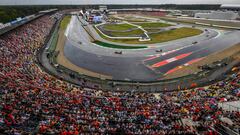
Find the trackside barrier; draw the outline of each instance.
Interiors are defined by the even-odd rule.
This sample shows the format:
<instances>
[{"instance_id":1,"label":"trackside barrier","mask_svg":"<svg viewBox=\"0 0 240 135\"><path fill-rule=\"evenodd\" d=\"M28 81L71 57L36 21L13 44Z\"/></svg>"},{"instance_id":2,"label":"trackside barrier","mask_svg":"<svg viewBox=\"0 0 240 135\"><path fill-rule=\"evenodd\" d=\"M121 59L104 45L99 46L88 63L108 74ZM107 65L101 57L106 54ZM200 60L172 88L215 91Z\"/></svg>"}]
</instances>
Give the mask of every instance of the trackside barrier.
<instances>
[{"instance_id":1,"label":"trackside barrier","mask_svg":"<svg viewBox=\"0 0 240 135\"><path fill-rule=\"evenodd\" d=\"M172 21L173 22L177 22L191 24L201 25L211 27L215 27L229 29L233 29L240 30L240 27L235 27L227 26L217 25L205 23L197 22L193 21L195 22L186 22L179 20L169 19L165 18L162 20Z\"/></svg>"},{"instance_id":2,"label":"trackside barrier","mask_svg":"<svg viewBox=\"0 0 240 135\"><path fill-rule=\"evenodd\" d=\"M45 49L48 44L53 45L57 43L55 42L51 42L53 37L56 36L59 26L61 19L56 22L56 23L52 29L45 42L45 45L39 50L38 55L39 64L44 68L45 71L54 76L58 78L63 79L68 82L72 83L73 84L80 85L82 84L78 81L82 79L83 79L99 86L102 90L115 91L122 91L149 92L164 92L168 91L181 90L208 85L209 85L219 80L221 80L225 78L223 74L219 75L217 79L216 78L212 80L210 76L215 73L215 71L219 69L217 68L212 70L202 71L195 74L190 75L177 78L164 80L147 82L141 81L133 81L113 80L109 80L99 77L100 78L95 77L91 77L71 70L61 65L55 66L58 63L55 63L52 57L57 57L57 55L51 55L50 60L53 68L58 71L61 71L61 73L57 73L53 72L47 67L43 67L42 61L41 59L41 55L46 55L46 53L44 53L44 47ZM65 75L66 76L71 76L71 78L69 79L60 77ZM233 58L228 58L224 61L227 61L232 62Z\"/></svg>"},{"instance_id":3,"label":"trackside barrier","mask_svg":"<svg viewBox=\"0 0 240 135\"><path fill-rule=\"evenodd\" d=\"M96 40L88 30L83 26L84 29L88 34L94 41ZM78 15L77 18L82 25L84 25L84 24L79 17Z\"/></svg>"},{"instance_id":4,"label":"trackside barrier","mask_svg":"<svg viewBox=\"0 0 240 135\"><path fill-rule=\"evenodd\" d=\"M99 32L106 37L112 39L139 39L142 37L115 37L109 36L103 33L98 27L98 26L106 24L104 23L96 25L95 24L94 28L97 29L98 33Z\"/></svg>"},{"instance_id":5,"label":"trackside barrier","mask_svg":"<svg viewBox=\"0 0 240 135\"><path fill-rule=\"evenodd\" d=\"M235 27L227 26L217 25L205 23L195 22L195 24L199 25L210 26L222 28L233 29L235 29L240 30L240 27Z\"/></svg>"},{"instance_id":6,"label":"trackside barrier","mask_svg":"<svg viewBox=\"0 0 240 135\"><path fill-rule=\"evenodd\" d=\"M48 49L52 47L47 47L49 44L52 45L57 42L53 42L54 35L55 36L57 36L59 27L60 27L60 23L64 16L56 22L52 28L51 31L47 37L45 41L44 46L37 51L37 63L40 67L43 70L49 74L61 80L64 80L68 82L79 86L80 85L81 85L78 80L79 79L83 79L87 81L96 82L96 84L99 84L104 83L103 81L97 78L91 77L86 76L78 73L67 68L61 65L59 65L57 69L55 66L57 64L56 62L56 58L58 54L59 53L54 53L57 55L53 55L53 54L55 51L48 52L50 51ZM49 61L48 61L51 65L53 67L48 67L43 64L43 61L42 56L45 54ZM62 74L69 75L74 75L75 80L73 79L66 79L61 77ZM56 73L51 70L51 68L53 68L57 71L63 70L63 73ZM88 88L89 87L87 85L86 88ZM105 90L110 90L108 89L107 89ZM90 87L89 88L93 88L91 87Z\"/></svg>"}]
</instances>

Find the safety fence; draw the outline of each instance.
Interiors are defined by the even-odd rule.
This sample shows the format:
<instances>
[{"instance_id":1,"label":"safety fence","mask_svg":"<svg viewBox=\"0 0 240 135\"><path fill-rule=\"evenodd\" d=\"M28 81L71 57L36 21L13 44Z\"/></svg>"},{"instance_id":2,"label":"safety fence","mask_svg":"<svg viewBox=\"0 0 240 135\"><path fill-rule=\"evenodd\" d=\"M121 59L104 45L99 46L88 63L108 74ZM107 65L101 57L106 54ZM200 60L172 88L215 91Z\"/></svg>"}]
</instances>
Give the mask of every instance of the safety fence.
<instances>
[{"instance_id":1,"label":"safety fence","mask_svg":"<svg viewBox=\"0 0 240 135\"><path fill-rule=\"evenodd\" d=\"M57 63L56 59L58 55L58 52L52 51L48 53L43 53L47 45L49 45L49 48L53 48L50 46L56 46L57 42L55 41L57 36L58 36L58 31L60 20L59 20L54 27L48 37L45 43L45 45L39 52L40 55L48 55L49 63L54 67L57 72L58 73L54 73L49 70L48 70L46 66L45 68L48 73L72 83L77 85L81 85L82 84L78 81L83 79L94 84L99 85L97 86L104 90L115 91L125 91L148 92L163 92L167 91L182 90L197 87L209 85L219 80L221 80L225 78L224 73L229 71L230 70L232 66L229 66L229 68L224 67L225 69L224 71L220 73L215 73L223 67L215 67L214 69L210 70L203 70L197 73L177 78L171 79L153 81L149 82L145 81L133 81L115 80L111 80L102 78L101 76L97 77L93 77L82 74L69 69L66 67ZM227 58L223 60L222 59L222 63L230 63L234 60L231 58ZM71 78L69 79L63 78L58 76L67 76ZM39 61L41 64L41 59ZM215 74L219 74L218 75L214 75ZM214 78L213 75L215 76Z\"/></svg>"}]
</instances>

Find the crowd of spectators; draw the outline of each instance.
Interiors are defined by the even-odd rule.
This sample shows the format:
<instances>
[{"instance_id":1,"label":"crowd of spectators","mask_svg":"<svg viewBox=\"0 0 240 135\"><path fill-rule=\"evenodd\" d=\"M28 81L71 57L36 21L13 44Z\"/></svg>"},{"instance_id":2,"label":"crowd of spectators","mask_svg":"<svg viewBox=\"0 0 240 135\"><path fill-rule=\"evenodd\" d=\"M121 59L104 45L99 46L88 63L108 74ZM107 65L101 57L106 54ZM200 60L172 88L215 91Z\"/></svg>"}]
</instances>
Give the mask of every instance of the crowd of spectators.
<instances>
[{"instance_id":1,"label":"crowd of spectators","mask_svg":"<svg viewBox=\"0 0 240 135\"><path fill-rule=\"evenodd\" d=\"M213 127L217 124L225 123L220 118L227 117L236 125L240 126L240 115L239 111L228 111L218 107L218 102L233 101L239 100L240 94L240 74L239 67L223 81L217 83L207 87L181 91L158 93L153 94L145 93L109 92L105 92L98 89L90 89L83 86L75 86L50 76L39 68L36 61L36 52L43 46L44 41L57 20L48 15L45 15L10 32L0 37L0 129L0 133L9 134L49 134L76 135L81 133L116 134L195 134L199 133L212 134L217 134Z\"/></svg>"}]
</instances>

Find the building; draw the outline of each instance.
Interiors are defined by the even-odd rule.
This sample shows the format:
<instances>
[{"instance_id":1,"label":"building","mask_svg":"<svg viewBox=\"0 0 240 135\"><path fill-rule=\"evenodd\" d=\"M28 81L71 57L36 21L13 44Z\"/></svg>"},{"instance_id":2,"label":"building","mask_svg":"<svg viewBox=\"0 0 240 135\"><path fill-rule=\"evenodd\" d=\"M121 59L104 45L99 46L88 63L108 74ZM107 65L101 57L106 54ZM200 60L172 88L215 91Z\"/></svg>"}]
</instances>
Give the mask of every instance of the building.
<instances>
[{"instance_id":1,"label":"building","mask_svg":"<svg viewBox=\"0 0 240 135\"><path fill-rule=\"evenodd\" d=\"M222 4L220 8L222 9L234 11L237 11L240 16L240 4L223 4L223 6ZM238 19L240 19L239 17Z\"/></svg>"},{"instance_id":2,"label":"building","mask_svg":"<svg viewBox=\"0 0 240 135\"><path fill-rule=\"evenodd\" d=\"M100 5L99 7L99 11L102 12L107 12L108 9L107 6Z\"/></svg>"},{"instance_id":3,"label":"building","mask_svg":"<svg viewBox=\"0 0 240 135\"><path fill-rule=\"evenodd\" d=\"M96 23L101 23L102 21L102 16L93 16L92 21L93 23L98 24Z\"/></svg>"},{"instance_id":4,"label":"building","mask_svg":"<svg viewBox=\"0 0 240 135\"><path fill-rule=\"evenodd\" d=\"M236 4L223 4L223 6L222 4L220 8L225 9L231 10L240 11L240 5Z\"/></svg>"},{"instance_id":5,"label":"building","mask_svg":"<svg viewBox=\"0 0 240 135\"><path fill-rule=\"evenodd\" d=\"M199 18L212 19L228 20L236 20L239 16L240 15L236 12L232 11L212 11L209 13L197 13L195 14L195 18Z\"/></svg>"},{"instance_id":6,"label":"building","mask_svg":"<svg viewBox=\"0 0 240 135\"><path fill-rule=\"evenodd\" d=\"M160 9L144 8L132 8L130 9L124 8L120 9L110 9L109 12L111 12L119 14L139 14L144 15L159 16L166 16L169 12L168 10Z\"/></svg>"}]
</instances>

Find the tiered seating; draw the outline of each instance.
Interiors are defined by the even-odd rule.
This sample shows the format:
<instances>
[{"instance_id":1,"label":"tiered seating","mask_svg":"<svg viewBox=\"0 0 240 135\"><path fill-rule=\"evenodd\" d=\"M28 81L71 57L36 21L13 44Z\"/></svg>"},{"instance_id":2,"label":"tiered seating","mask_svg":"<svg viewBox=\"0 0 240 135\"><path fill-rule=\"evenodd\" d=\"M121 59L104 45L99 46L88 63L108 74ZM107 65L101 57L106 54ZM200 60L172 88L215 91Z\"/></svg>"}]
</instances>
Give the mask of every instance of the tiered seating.
<instances>
[{"instance_id":1,"label":"tiered seating","mask_svg":"<svg viewBox=\"0 0 240 135\"><path fill-rule=\"evenodd\" d=\"M56 21L47 15L12 31L0 38L0 99L0 133L11 134L24 134L31 133L73 135L81 133L106 133L149 134L195 134L198 132L209 134L215 132L210 127L216 124L222 124L220 119L222 116L229 117L234 123L239 125L239 112L229 112L217 107L217 103L224 99L228 101L239 100L239 93L235 90L240 87L240 74L239 70L235 71L232 75L225 80L205 88L199 88L191 90L161 93L152 94L138 93L133 94L129 93L105 92L95 89L84 89L85 86L78 87L59 80L42 71L36 64L36 52L43 44L46 37ZM191 120L194 125L182 124L182 118Z\"/></svg>"},{"instance_id":2,"label":"tiered seating","mask_svg":"<svg viewBox=\"0 0 240 135\"><path fill-rule=\"evenodd\" d=\"M196 18L200 18L213 19L229 20L234 20L238 18L239 17L238 13L236 13L232 11L228 11L224 12L220 11L213 11L210 13L196 13L195 16Z\"/></svg>"}]
</instances>

